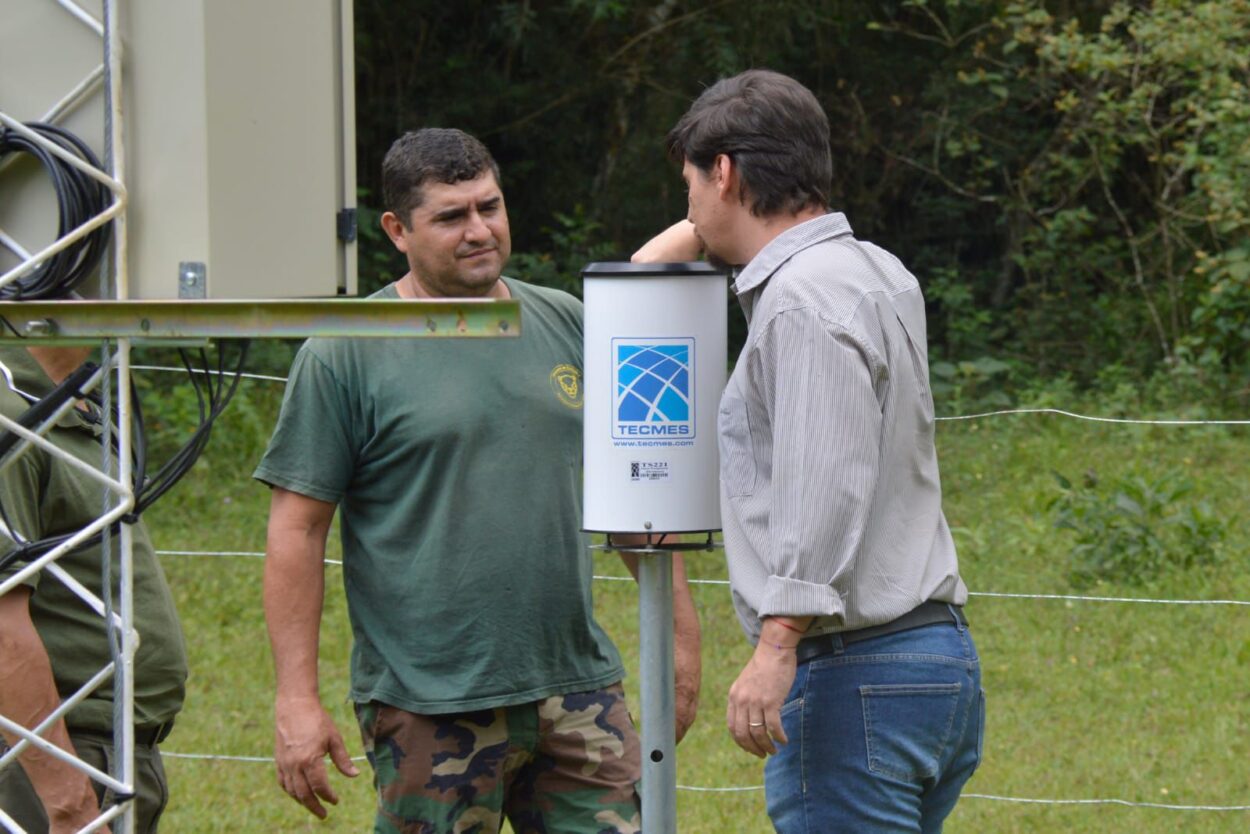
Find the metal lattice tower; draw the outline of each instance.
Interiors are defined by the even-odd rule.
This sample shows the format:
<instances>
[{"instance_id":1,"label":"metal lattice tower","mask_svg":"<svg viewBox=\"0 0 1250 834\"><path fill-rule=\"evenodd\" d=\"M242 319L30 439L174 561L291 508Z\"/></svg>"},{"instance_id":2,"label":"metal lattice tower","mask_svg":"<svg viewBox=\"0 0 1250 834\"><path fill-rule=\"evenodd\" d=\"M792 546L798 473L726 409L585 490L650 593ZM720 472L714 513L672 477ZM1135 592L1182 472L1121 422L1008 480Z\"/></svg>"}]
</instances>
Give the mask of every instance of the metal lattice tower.
<instances>
[{"instance_id":1,"label":"metal lattice tower","mask_svg":"<svg viewBox=\"0 0 1250 834\"><path fill-rule=\"evenodd\" d=\"M61 450L45 437L58 418L75 406L72 399L32 431L0 415L0 433L14 432L21 440L0 465L4 468L30 449L38 448L100 484L107 496L99 516L64 543L30 563L0 585L1 596L40 570L65 583L81 600L108 623L113 659L32 730L0 715L0 726L21 740L0 758L0 768L16 764L16 757L33 745L74 767L113 792L119 803L103 811L84 831L108 824L117 834L134 834L134 657L141 636L133 629L132 527L124 522L114 543L108 530L133 510L130 361L132 343L232 338L291 338L317 335L414 338L515 337L520 336L520 304L514 301L168 301L128 301L126 213L129 198L125 185L119 0L104 0L102 22L71 0L50 0L97 34L103 42L103 61L67 92L40 120L56 124L104 86L106 173L98 171L31 130L0 107L0 123L102 184L113 197L107 208L34 253L0 228L0 244L22 260L0 277L0 288L19 280L49 258L111 221L111 266L104 270L108 285L98 302L0 302L0 343L103 343L106 360L83 389L99 388L118 405L116 468L106 441L98 470ZM114 687L114 773L103 773L42 738L48 729L92 692L108 684ZM104 585L117 595L116 611L109 593L103 599L77 582L56 563L79 544L101 532L104 536ZM0 823L15 833L23 830L0 808ZM116 546L120 570L110 577L109 550Z\"/></svg>"},{"instance_id":2,"label":"metal lattice tower","mask_svg":"<svg viewBox=\"0 0 1250 834\"><path fill-rule=\"evenodd\" d=\"M0 416L0 428L17 433L23 439L101 483L107 497L98 518L61 545L27 565L0 586L1 595L41 569L65 583L86 604L107 621L113 657L102 669L32 731L0 716L0 721L8 732L22 739L0 759L0 766L13 763L27 745L35 745L123 797L134 795L133 661L138 639L133 629L132 590L132 529L123 523L119 538L118 607L113 611L111 581L103 599L75 581L55 562L83 541L98 533L105 534L105 573L109 563L108 528L133 508L135 499L131 485L129 359L129 342L122 340L113 359L96 374L92 384L107 383L108 374L115 368L119 410L119 467L113 474L109 445L104 443L101 470L91 469L44 438L55 420L46 421L31 433ZM114 222L113 257L114 293L124 299L126 282L125 212L127 195L122 183L123 167L120 80L120 41L116 25L116 0L106 0L103 24L71 0L56 0L64 10L100 35L105 59L43 116L42 121L55 123L94 93L102 81L106 88L106 156L110 174L101 173L0 111L0 123L106 186L114 198L108 208L35 253L24 252L19 243L0 231L0 241L25 259L0 278L0 288L32 271L47 257L66 248L110 221ZM101 772L43 739L42 735L88 694L111 683L115 691L114 745L118 754L115 774ZM107 823L120 832L133 832L132 802L124 801L102 812L92 827ZM0 809L0 821L14 829L18 828ZM71 400L60 409L58 416L74 406ZM9 461L23 452L19 447Z\"/></svg>"}]
</instances>

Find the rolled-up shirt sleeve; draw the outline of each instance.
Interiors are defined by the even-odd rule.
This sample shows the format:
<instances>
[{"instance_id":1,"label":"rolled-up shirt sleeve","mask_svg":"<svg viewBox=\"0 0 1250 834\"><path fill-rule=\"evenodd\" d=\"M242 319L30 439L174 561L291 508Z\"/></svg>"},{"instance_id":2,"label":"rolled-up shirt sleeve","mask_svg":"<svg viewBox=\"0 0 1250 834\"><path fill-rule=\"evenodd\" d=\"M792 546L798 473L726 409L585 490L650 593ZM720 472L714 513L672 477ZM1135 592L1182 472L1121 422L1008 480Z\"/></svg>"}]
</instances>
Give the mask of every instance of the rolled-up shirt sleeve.
<instances>
[{"instance_id":1,"label":"rolled-up shirt sleeve","mask_svg":"<svg viewBox=\"0 0 1250 834\"><path fill-rule=\"evenodd\" d=\"M884 373L884 364L855 336L806 307L776 314L758 340L750 359L771 433L771 501L767 550L763 555L769 574L758 615L843 616L849 602L844 598L870 519L870 511L879 477L882 410L876 392L876 378Z\"/></svg>"}]
</instances>

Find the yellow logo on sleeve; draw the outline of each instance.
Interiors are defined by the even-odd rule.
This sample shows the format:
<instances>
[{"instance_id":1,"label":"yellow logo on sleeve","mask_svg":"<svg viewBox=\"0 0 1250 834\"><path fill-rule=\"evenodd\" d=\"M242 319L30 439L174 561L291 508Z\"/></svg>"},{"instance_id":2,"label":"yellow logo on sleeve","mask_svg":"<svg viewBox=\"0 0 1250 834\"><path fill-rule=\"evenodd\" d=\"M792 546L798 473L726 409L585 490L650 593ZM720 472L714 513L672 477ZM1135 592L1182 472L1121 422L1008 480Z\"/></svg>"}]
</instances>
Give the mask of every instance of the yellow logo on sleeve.
<instances>
[{"instance_id":1,"label":"yellow logo on sleeve","mask_svg":"<svg viewBox=\"0 0 1250 834\"><path fill-rule=\"evenodd\" d=\"M552 388L558 399L565 405L574 409L580 409L583 405L582 375L580 370L570 364L560 364L553 369L549 377Z\"/></svg>"}]
</instances>

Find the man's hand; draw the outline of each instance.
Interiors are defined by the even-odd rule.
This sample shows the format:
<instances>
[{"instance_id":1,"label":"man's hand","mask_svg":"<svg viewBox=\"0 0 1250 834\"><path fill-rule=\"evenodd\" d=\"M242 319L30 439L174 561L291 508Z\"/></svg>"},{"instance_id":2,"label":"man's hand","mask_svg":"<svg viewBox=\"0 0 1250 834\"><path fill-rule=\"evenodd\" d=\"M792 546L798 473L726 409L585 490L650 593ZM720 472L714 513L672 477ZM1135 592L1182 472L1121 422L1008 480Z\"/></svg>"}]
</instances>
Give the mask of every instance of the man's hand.
<instances>
[{"instance_id":1,"label":"man's hand","mask_svg":"<svg viewBox=\"0 0 1250 834\"><path fill-rule=\"evenodd\" d=\"M699 703L699 690L681 686L680 682L675 689L675 743L680 743L696 720Z\"/></svg>"},{"instance_id":2,"label":"man's hand","mask_svg":"<svg viewBox=\"0 0 1250 834\"><path fill-rule=\"evenodd\" d=\"M29 728L36 726L61 703L56 687L48 654L30 616L29 603L31 589L19 586L0 597L0 668L21 672L7 676L4 686L0 686L0 712ZM79 831L100 814L99 803L90 779L83 773L32 744L20 755L19 760L49 819L51 834L66 834ZM71 754L76 753L64 722L60 719L44 735L45 739ZM18 743L18 737L5 733L5 741L11 746ZM108 832L108 825L95 830Z\"/></svg>"},{"instance_id":3,"label":"man's hand","mask_svg":"<svg viewBox=\"0 0 1250 834\"><path fill-rule=\"evenodd\" d=\"M62 797L68 804L59 806L52 804L56 799L44 800L49 822L49 834L72 834L82 830L92 820L100 816L100 811L98 799L89 781L71 776L67 779L66 791L77 792L77 797L70 795ZM107 824L89 830L97 833L110 834L110 829Z\"/></svg>"},{"instance_id":4,"label":"man's hand","mask_svg":"<svg viewBox=\"0 0 1250 834\"><path fill-rule=\"evenodd\" d=\"M329 784L323 757L328 753L342 774L354 777L359 772L350 759L338 729L319 701L317 678L318 633L324 595L324 558L326 538L336 505L275 487L271 501L264 583L264 607L274 660L277 691L275 706L275 761L280 787L320 819L328 814L318 799L337 805L338 797Z\"/></svg>"},{"instance_id":5,"label":"man's hand","mask_svg":"<svg viewBox=\"0 0 1250 834\"><path fill-rule=\"evenodd\" d=\"M780 708L793 683L796 672L795 651L791 648L779 648L761 641L751 659L729 690L726 725L738 746L761 759L777 752L773 742L784 744L788 743L780 718Z\"/></svg>"},{"instance_id":6,"label":"man's hand","mask_svg":"<svg viewBox=\"0 0 1250 834\"><path fill-rule=\"evenodd\" d=\"M329 784L324 758L327 753L339 771L349 777L356 777L360 772L351 760L338 728L317 699L283 699L279 698L275 707L275 760L279 784L285 792L319 818L325 819L328 813L319 800L337 805L339 797Z\"/></svg>"},{"instance_id":7,"label":"man's hand","mask_svg":"<svg viewBox=\"0 0 1250 834\"><path fill-rule=\"evenodd\" d=\"M761 759L777 752L774 742L782 744L789 743L781 723L780 709L793 684L797 667L795 648L799 638L809 626L811 618L785 618L769 617L763 621L760 639L751 659L730 689L727 710L727 726L738 746Z\"/></svg>"}]
</instances>

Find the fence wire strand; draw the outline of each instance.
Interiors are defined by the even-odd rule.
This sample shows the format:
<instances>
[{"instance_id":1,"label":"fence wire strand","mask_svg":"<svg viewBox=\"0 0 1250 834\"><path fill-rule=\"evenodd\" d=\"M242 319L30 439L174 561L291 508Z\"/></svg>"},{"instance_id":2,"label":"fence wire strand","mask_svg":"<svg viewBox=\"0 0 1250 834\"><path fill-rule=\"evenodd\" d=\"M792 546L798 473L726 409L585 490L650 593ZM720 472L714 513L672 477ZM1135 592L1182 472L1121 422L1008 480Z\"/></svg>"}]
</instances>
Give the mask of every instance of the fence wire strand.
<instances>
[{"instance_id":1,"label":"fence wire strand","mask_svg":"<svg viewBox=\"0 0 1250 834\"><path fill-rule=\"evenodd\" d=\"M1133 418L1117 418L1087 415L1056 408L1024 408L1020 409L1008 409L963 415L936 417L935 420L946 422L971 420L999 416L1029 414L1049 414L1087 421L1115 424L1141 425L1195 426L1218 425L1250 425L1250 420L1241 419L1229 420L1161 419Z\"/></svg>"},{"instance_id":2,"label":"fence wire strand","mask_svg":"<svg viewBox=\"0 0 1250 834\"><path fill-rule=\"evenodd\" d=\"M1006 593L998 592L968 592L971 597L1119 603L1131 603L1173 605L1211 605L1250 606L1250 601L1222 599L1214 600L1115 597L1081 595ZM259 551L214 551L158 550L156 554L164 556L242 557L263 558L265 554ZM730 581L717 579L688 579L689 585L704 585L727 586ZM593 580L634 583L635 579L627 576L593 575ZM325 563L342 566L342 560L324 559Z\"/></svg>"},{"instance_id":3,"label":"fence wire strand","mask_svg":"<svg viewBox=\"0 0 1250 834\"><path fill-rule=\"evenodd\" d=\"M1048 407L1007 409L961 415L935 417L935 421L944 422L964 421L1003 416L1037 414L1061 416L1086 421L1114 424L1131 425L1206 426L1211 425L1237 426L1250 424L1250 419L1221 419L1213 420L1183 419L1121 418L1082 414L1062 409ZM185 373L184 369L164 366L132 365L132 370ZM286 383L287 377L247 373L241 374L242 378Z\"/></svg>"},{"instance_id":4,"label":"fence wire strand","mask_svg":"<svg viewBox=\"0 0 1250 834\"><path fill-rule=\"evenodd\" d=\"M132 372L141 370L148 371L173 372L185 374L187 369L173 367L140 365L131 365ZM246 379L279 382L285 383L288 378L277 376L247 373L240 373L240 377ZM234 372L226 372L200 369L196 369L195 373L211 375L234 376Z\"/></svg>"},{"instance_id":5,"label":"fence wire strand","mask_svg":"<svg viewBox=\"0 0 1250 834\"><path fill-rule=\"evenodd\" d=\"M1250 811L1250 805L1197 805L1142 802L1114 798L1064 799L1017 797L964 792L960 799L975 799L1013 803L1058 806L1086 806L1105 805L1178 811L1223 812ZM273 764L273 757L182 753L161 751L162 758L201 761L224 761L246 763ZM681 791L719 794L761 792L765 789L763 785L733 786L700 786L677 784L676 788ZM352 757L353 762L366 761L367 757Z\"/></svg>"},{"instance_id":6,"label":"fence wire strand","mask_svg":"<svg viewBox=\"0 0 1250 834\"><path fill-rule=\"evenodd\" d=\"M1114 798L1068 799L1018 797L964 792L960 798L1000 802L1049 806L1109 806L1190 812L1250 812L1250 805L1198 805L1143 802ZM1124 425L1197 426L1233 426L1250 425L1250 420L1208 420L1117 418L1082 414L1057 408L1022 408L934 418L940 422L956 422L1015 415L1052 415L1085 421ZM1002 592L970 592L970 596L988 598L1168 605L1209 605L1250 606L1250 601L1225 599L1213 600L1114 597L1084 595L1010 593ZM163 756L174 759L227 761L257 763L273 763L273 757L243 756L164 752ZM763 785L733 786L700 786L677 784L676 789L687 792L721 794L757 792L765 790ZM212 551L160 550L158 556L264 557L265 553L256 551ZM243 373L243 378L284 383L284 377ZM600 581L634 582L630 576L593 575L593 579ZM729 585L728 580L689 579L691 585ZM183 372L182 369L134 365L134 370ZM342 565L340 560L325 559L326 564ZM365 757L356 757L352 761L362 761Z\"/></svg>"}]
</instances>

